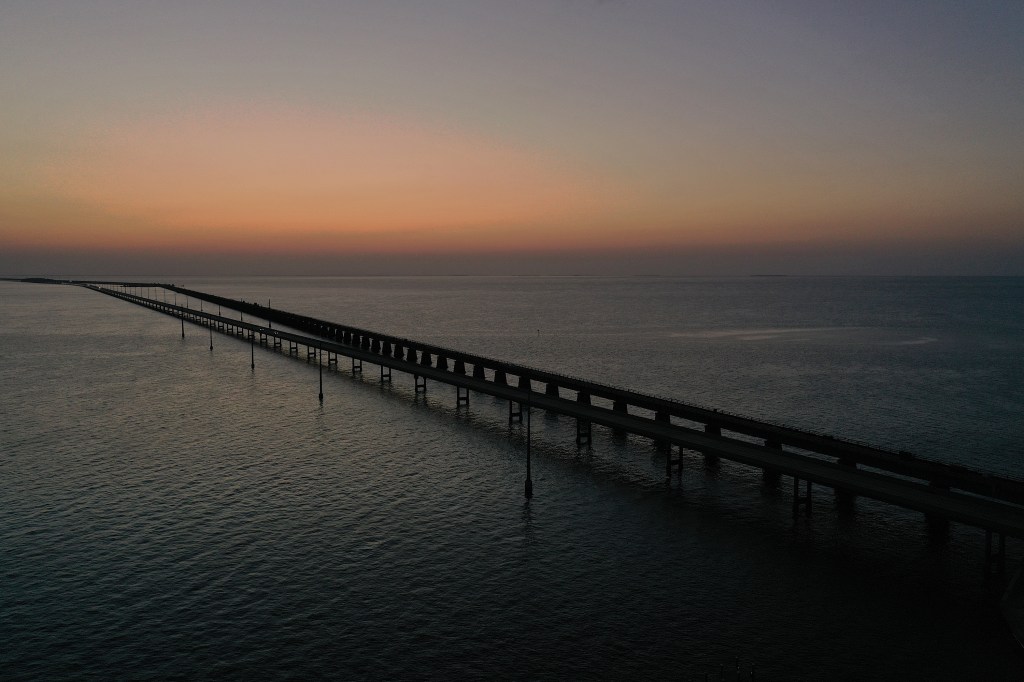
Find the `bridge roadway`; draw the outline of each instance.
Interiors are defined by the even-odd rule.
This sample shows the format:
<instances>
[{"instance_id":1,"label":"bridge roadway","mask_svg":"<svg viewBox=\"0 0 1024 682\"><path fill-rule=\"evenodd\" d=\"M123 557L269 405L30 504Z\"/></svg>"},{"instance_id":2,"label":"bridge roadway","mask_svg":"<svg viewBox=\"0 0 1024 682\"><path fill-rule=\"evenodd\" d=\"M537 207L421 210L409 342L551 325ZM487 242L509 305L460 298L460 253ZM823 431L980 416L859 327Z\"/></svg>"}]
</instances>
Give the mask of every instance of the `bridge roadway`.
<instances>
[{"instance_id":1,"label":"bridge roadway","mask_svg":"<svg viewBox=\"0 0 1024 682\"><path fill-rule=\"evenodd\" d=\"M667 478L674 466L681 470L682 457L673 457L671 447L698 451L706 457L718 457L794 478L794 513L802 503L810 510L810 482L832 488L843 495L860 495L925 513L930 519L955 521L987 530L989 559L1002 565L1006 553L1001 549L1005 535L1024 539L1024 483L860 444L762 422L574 378L398 338L374 333L316 320L313 324L350 341L332 340L205 312L89 283L89 288L202 325L243 336L279 339L295 346L365 361L464 389L481 393L510 401L510 416L513 404L525 405L574 418L588 444L591 423L644 437L667 447ZM309 318L231 300L232 307L265 319L309 325ZM223 306L227 299L167 285L156 285ZM706 422L703 430L665 419L664 412ZM765 445L721 435L722 426L737 433L765 438ZM590 403L589 397L596 395L611 400L612 408ZM640 405L654 415L632 414L628 408ZM561 396L557 388L576 390L575 400ZM1000 549L992 550L991 533L1000 534ZM798 495L798 482L808 482L807 496ZM782 444L809 449L811 454L782 448ZM514 371L521 381L512 386L507 377ZM872 465L871 470L857 467L857 463ZM449 369L449 360L455 360L457 369ZM545 386L543 391L535 390L535 382ZM821 455L838 457L833 462ZM924 480L910 480L915 475Z\"/></svg>"}]
</instances>

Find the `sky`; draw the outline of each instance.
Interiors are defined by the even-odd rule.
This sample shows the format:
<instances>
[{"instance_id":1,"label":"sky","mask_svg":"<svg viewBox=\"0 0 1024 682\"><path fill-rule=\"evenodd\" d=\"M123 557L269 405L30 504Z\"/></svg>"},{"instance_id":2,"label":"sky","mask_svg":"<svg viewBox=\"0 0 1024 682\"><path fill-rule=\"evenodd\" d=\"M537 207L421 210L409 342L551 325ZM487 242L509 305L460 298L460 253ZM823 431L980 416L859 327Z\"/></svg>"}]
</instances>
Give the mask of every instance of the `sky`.
<instances>
[{"instance_id":1,"label":"sky","mask_svg":"<svg viewBox=\"0 0 1024 682\"><path fill-rule=\"evenodd\" d=\"M436 0L210 1L0 0L0 276L145 275L601 274L706 275L789 274L1024 275L1024 2L975 0L884 1Z\"/></svg>"}]
</instances>

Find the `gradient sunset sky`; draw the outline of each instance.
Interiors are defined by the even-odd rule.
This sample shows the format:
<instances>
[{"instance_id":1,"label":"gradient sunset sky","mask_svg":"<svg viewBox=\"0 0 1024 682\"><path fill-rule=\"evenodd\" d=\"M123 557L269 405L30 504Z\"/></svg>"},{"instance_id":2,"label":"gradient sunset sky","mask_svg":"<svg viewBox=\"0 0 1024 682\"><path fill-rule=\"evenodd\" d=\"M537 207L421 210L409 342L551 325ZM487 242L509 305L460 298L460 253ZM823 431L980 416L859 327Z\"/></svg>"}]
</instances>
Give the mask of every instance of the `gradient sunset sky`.
<instances>
[{"instance_id":1,"label":"gradient sunset sky","mask_svg":"<svg viewBox=\"0 0 1024 682\"><path fill-rule=\"evenodd\" d=\"M781 2L616 0L221 2L3 0L0 4L0 275L399 274L1024 274L1024 1Z\"/></svg>"}]
</instances>

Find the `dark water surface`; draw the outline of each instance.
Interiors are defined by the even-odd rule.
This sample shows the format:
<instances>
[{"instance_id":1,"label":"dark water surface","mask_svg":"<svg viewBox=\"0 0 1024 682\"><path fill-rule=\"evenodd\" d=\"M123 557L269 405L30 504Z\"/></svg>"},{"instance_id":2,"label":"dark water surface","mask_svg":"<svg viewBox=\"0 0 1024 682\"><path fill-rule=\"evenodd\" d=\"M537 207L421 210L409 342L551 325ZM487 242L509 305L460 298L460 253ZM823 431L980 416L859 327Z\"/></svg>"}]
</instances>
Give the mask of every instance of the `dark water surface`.
<instances>
[{"instance_id":1,"label":"dark water surface","mask_svg":"<svg viewBox=\"0 0 1024 682\"><path fill-rule=\"evenodd\" d=\"M469 409L455 410L455 390L432 383L424 399L404 374L382 388L371 365L361 381L344 372L325 372L324 405L318 404L317 367L258 348L252 373L249 343L215 335L212 354L205 330L187 326L185 340L175 319L79 288L0 282L0 679L112 678L682 678L755 664L759 680L820 679L1024 680L1024 668L983 584L983 532L953 525L947 543L930 541L922 517L861 498L852 517L837 514L829 491L818 490L814 517L792 520L788 487L765 488L758 473L724 462L717 469L689 460L682 490L663 488L664 460L642 438L619 441L597 428L592 453L575 450L573 420L533 415L535 499L523 502L524 427L507 425L505 403L474 394ZM1024 381L1024 279L841 279L355 278L188 280L177 284L361 326L906 450L1020 478ZM1022 548L1009 543L1014 568Z\"/></svg>"}]
</instances>

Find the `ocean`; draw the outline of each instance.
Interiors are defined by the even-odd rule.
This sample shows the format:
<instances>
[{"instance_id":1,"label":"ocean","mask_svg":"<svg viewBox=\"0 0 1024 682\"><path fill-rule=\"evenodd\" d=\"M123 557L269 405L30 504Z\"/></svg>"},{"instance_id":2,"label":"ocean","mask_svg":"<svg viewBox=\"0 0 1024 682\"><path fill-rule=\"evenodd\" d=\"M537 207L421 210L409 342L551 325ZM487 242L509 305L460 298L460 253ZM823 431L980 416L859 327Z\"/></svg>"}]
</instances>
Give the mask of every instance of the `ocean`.
<instances>
[{"instance_id":1,"label":"ocean","mask_svg":"<svg viewBox=\"0 0 1024 682\"><path fill-rule=\"evenodd\" d=\"M207 332L161 314L77 287L0 281L0 679L701 679L716 679L801 680L1024 680L1024 663L983 582L984 532L954 524L944 541L931 536L921 515L861 498L853 514L838 514L830 490L816 490L814 516L792 519L789 485L767 486L759 472L725 462L712 467L690 454L681 486L664 487L664 459L648 441L595 429L592 450L577 450L573 420L534 412L532 423L534 499L523 499L525 427L508 424L506 403L474 393L468 408L456 408L455 389L431 383L424 396L403 373L382 386L372 365L354 377L345 363L325 373L321 406L316 365L257 347L252 371L249 342ZM1020 445L1024 410L1024 278L592 278L436 277L432 278L191 278L174 284L900 450L1024 479ZM1024 545L1009 541L1010 569L1020 566Z\"/></svg>"}]
</instances>

